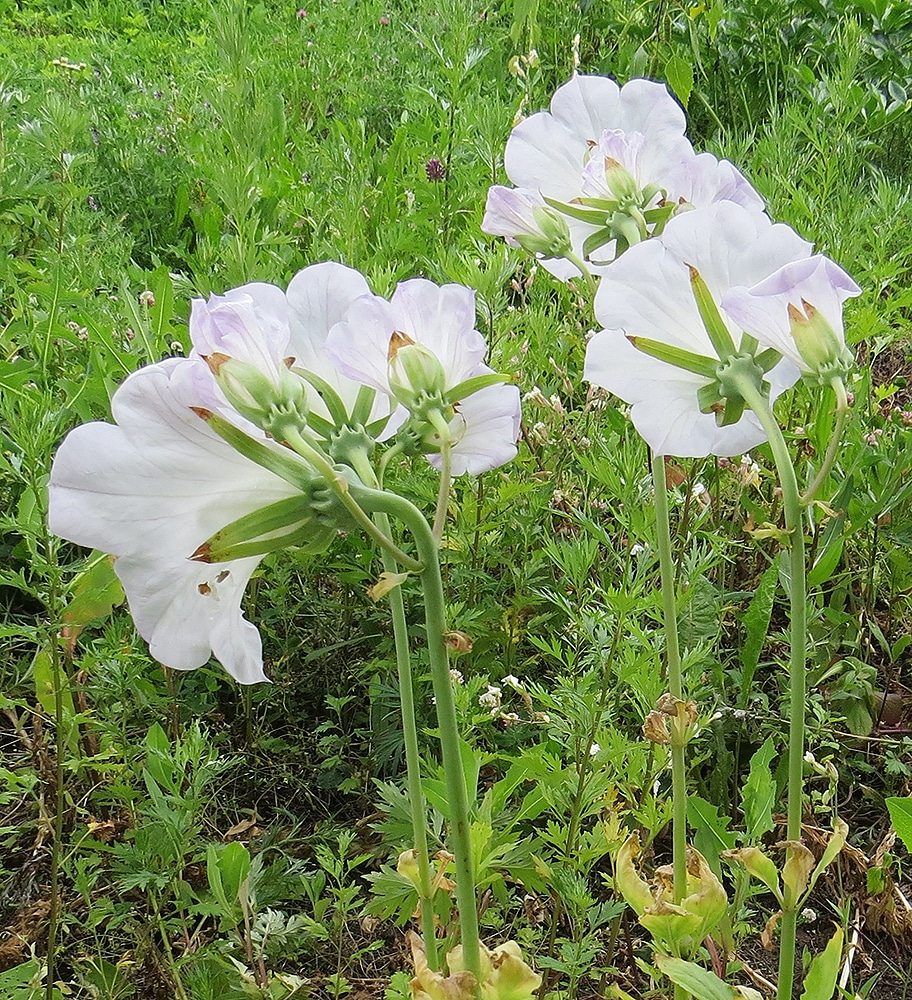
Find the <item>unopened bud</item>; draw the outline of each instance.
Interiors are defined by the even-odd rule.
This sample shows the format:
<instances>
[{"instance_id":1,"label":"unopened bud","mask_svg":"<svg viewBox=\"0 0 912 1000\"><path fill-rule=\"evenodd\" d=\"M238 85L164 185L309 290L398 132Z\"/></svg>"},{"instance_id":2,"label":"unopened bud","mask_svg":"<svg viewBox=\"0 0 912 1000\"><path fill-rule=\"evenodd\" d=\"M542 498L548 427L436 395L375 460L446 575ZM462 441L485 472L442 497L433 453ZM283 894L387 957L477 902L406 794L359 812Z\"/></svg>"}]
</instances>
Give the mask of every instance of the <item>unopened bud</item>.
<instances>
[{"instance_id":1,"label":"unopened bud","mask_svg":"<svg viewBox=\"0 0 912 1000\"><path fill-rule=\"evenodd\" d=\"M791 332L802 358L812 372L817 372L828 375L847 372L853 367L853 358L841 337L821 312L807 300L801 299L801 310L790 303L787 308Z\"/></svg>"},{"instance_id":2,"label":"unopened bud","mask_svg":"<svg viewBox=\"0 0 912 1000\"><path fill-rule=\"evenodd\" d=\"M282 429L287 428L289 421L303 426L308 411L305 387L300 380L283 368L277 385L264 371L252 364L217 352L204 357L219 386L232 406L243 416L278 439L282 439Z\"/></svg>"},{"instance_id":3,"label":"unopened bud","mask_svg":"<svg viewBox=\"0 0 912 1000\"><path fill-rule=\"evenodd\" d=\"M606 184L617 200L623 203L639 198L639 189L635 177L616 159L606 156L604 160Z\"/></svg>"},{"instance_id":4,"label":"unopened bud","mask_svg":"<svg viewBox=\"0 0 912 1000\"><path fill-rule=\"evenodd\" d=\"M442 364L435 354L423 345L416 343L406 334L395 330L390 340L388 355L388 382L394 395L406 408L412 408L421 399L442 396L446 388L446 377Z\"/></svg>"}]
</instances>

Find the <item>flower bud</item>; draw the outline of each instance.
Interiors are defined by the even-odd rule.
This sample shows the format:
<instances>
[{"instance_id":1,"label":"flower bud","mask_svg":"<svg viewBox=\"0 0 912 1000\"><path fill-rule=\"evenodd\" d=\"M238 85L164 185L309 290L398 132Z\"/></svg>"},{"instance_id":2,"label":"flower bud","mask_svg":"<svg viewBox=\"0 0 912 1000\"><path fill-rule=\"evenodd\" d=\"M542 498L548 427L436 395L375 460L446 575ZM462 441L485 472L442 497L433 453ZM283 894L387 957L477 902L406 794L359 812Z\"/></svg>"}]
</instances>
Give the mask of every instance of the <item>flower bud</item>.
<instances>
[{"instance_id":1,"label":"flower bud","mask_svg":"<svg viewBox=\"0 0 912 1000\"><path fill-rule=\"evenodd\" d=\"M538 192L522 189L513 189L501 186L494 186L489 190L484 219L481 227L484 232L505 237L510 244L546 258L562 257L571 251L571 239L567 221L558 211L547 204Z\"/></svg>"},{"instance_id":2,"label":"flower bud","mask_svg":"<svg viewBox=\"0 0 912 1000\"><path fill-rule=\"evenodd\" d=\"M638 200L640 193L636 179L633 175L623 164L613 157L607 156L604 158L605 178L607 186L616 199L621 203Z\"/></svg>"},{"instance_id":3,"label":"flower bud","mask_svg":"<svg viewBox=\"0 0 912 1000\"><path fill-rule=\"evenodd\" d=\"M277 383L258 367L248 362L219 353L213 353L204 358L222 391L232 406L244 417L278 439L282 439L282 428L287 426L289 421L301 425L305 423L308 410L305 387L298 379L286 370L281 373Z\"/></svg>"},{"instance_id":4,"label":"flower bud","mask_svg":"<svg viewBox=\"0 0 912 1000\"><path fill-rule=\"evenodd\" d=\"M830 374L847 372L853 367L853 358L843 339L826 318L816 307L802 297L800 309L789 302L788 311L790 331L801 355L811 372L817 372Z\"/></svg>"},{"instance_id":5,"label":"flower bud","mask_svg":"<svg viewBox=\"0 0 912 1000\"><path fill-rule=\"evenodd\" d=\"M446 390L446 377L442 364L435 354L423 345L416 343L405 334L395 330L390 340L388 352L388 380L390 388L397 400L411 410L422 399L441 397Z\"/></svg>"}]
</instances>

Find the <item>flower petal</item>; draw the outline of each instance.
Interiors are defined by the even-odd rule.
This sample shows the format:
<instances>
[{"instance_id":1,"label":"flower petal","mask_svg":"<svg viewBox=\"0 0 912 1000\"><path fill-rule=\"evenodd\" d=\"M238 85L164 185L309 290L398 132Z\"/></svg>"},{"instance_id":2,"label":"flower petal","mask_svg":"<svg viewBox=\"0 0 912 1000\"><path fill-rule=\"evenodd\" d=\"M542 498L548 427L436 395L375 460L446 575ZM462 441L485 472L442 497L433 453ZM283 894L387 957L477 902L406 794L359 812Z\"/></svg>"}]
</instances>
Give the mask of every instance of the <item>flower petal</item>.
<instances>
[{"instance_id":1,"label":"flower petal","mask_svg":"<svg viewBox=\"0 0 912 1000\"><path fill-rule=\"evenodd\" d=\"M516 442L519 433L521 406L519 388L508 385L493 385L480 390L458 404L456 417L452 423L454 430L458 429L463 435L451 451L451 469L454 477L466 473L476 475L512 461L517 452ZM437 469L443 468L440 455L429 455L428 460ZM480 374L492 371L483 365Z\"/></svg>"},{"instance_id":2,"label":"flower petal","mask_svg":"<svg viewBox=\"0 0 912 1000\"><path fill-rule=\"evenodd\" d=\"M219 438L190 407L210 408L206 389L213 381L204 363L193 359L173 359L137 370L116 392L111 406L118 425L96 422L77 427L66 438L54 459L49 486L49 523L52 531L79 544L119 555L150 551L165 559L187 558L214 532L235 519L297 492L290 484L248 460Z\"/></svg>"},{"instance_id":3,"label":"flower petal","mask_svg":"<svg viewBox=\"0 0 912 1000\"><path fill-rule=\"evenodd\" d=\"M728 291L721 302L729 315L766 346L774 348L793 361L804 371L809 370L792 335L788 311L789 305L803 311L802 302L807 302L822 314L840 341L844 344L842 308L846 299L861 294L861 287L840 267L826 256L816 255L786 265L752 287L738 286Z\"/></svg>"},{"instance_id":4,"label":"flower petal","mask_svg":"<svg viewBox=\"0 0 912 1000\"><path fill-rule=\"evenodd\" d=\"M243 685L269 680L263 671L261 640L257 629L242 616L240 604L246 585L260 558L250 558L213 565L205 565L188 561L161 561L153 555L135 554L118 558L113 566L123 584L131 612L140 635L148 641L151 655L166 666L181 670L191 670L203 665L214 655L229 673Z\"/></svg>"}]
</instances>

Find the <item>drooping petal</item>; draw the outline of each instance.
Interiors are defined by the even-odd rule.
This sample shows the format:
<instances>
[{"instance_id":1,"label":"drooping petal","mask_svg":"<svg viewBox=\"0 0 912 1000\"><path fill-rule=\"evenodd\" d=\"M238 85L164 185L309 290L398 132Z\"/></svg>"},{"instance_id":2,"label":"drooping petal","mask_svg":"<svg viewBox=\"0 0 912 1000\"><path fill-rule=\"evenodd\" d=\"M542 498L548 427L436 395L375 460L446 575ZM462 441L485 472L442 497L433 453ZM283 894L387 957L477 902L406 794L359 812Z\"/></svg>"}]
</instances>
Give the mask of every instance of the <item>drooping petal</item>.
<instances>
[{"instance_id":1,"label":"drooping petal","mask_svg":"<svg viewBox=\"0 0 912 1000\"><path fill-rule=\"evenodd\" d=\"M826 256L816 255L787 265L752 287L739 286L729 290L722 299L722 304L731 317L766 346L773 347L805 371L810 370L792 334L788 306L802 313L807 303L822 315L837 338L838 344L844 347L843 304L846 299L861 294L861 287L840 267Z\"/></svg>"},{"instance_id":2,"label":"drooping petal","mask_svg":"<svg viewBox=\"0 0 912 1000\"><path fill-rule=\"evenodd\" d=\"M243 685L268 680L262 666L262 647L258 630L242 616L240 604L246 585L260 558L249 558L207 566L187 560L165 561L156 558L154 554L137 553L118 558L113 567L123 583L130 610L138 631L149 644L151 655L166 666L181 670L191 670L203 665L214 655L228 672Z\"/></svg>"},{"instance_id":3,"label":"drooping petal","mask_svg":"<svg viewBox=\"0 0 912 1000\"><path fill-rule=\"evenodd\" d=\"M396 330L396 315L390 302L378 296L368 295L355 300L347 311L344 320L334 325L329 332L325 346L327 355L342 374L357 383L370 386L387 395L391 395L388 380L388 357L391 337Z\"/></svg>"},{"instance_id":4,"label":"drooping petal","mask_svg":"<svg viewBox=\"0 0 912 1000\"><path fill-rule=\"evenodd\" d=\"M696 207L705 207L717 203L732 202L753 212L764 212L765 205L761 196L733 164L726 160L720 160L707 151L689 158L681 158L668 168L668 190L674 192L675 199Z\"/></svg>"},{"instance_id":5,"label":"drooping petal","mask_svg":"<svg viewBox=\"0 0 912 1000\"><path fill-rule=\"evenodd\" d=\"M117 424L95 422L75 428L62 443L53 463L49 486L49 526L53 532L74 542L116 555L115 570L122 581L140 634L150 642L153 657L176 669L193 669L215 655L242 684L264 679L258 633L240 614L241 594L259 558L206 565L189 560L198 547L219 529L245 515L298 493L294 486L247 459L218 437L191 407L214 409L219 395L207 366L200 359L172 359L138 370L116 391L111 407ZM286 451L259 434L261 443L287 459ZM239 419L249 433L259 433Z\"/></svg>"},{"instance_id":6,"label":"drooping petal","mask_svg":"<svg viewBox=\"0 0 912 1000\"><path fill-rule=\"evenodd\" d=\"M708 381L699 376L664 363L637 350L619 330L596 333L587 346L584 379L605 388L631 404L631 418L639 434L656 453L681 457L703 457L710 454L728 457L742 454L766 440L766 436L755 416L748 410L737 424L718 428L713 414L701 414L697 400L697 392Z\"/></svg>"},{"instance_id":7,"label":"drooping petal","mask_svg":"<svg viewBox=\"0 0 912 1000\"><path fill-rule=\"evenodd\" d=\"M247 460L215 434L190 406L209 408L207 394L198 387L212 381L203 362L192 359L173 359L137 370L115 393L112 408L117 425L97 422L76 427L63 442L53 463L49 488L49 522L52 531L79 544L118 555L151 549L163 557L186 558L215 531L243 515L296 493L294 486Z\"/></svg>"},{"instance_id":8,"label":"drooping petal","mask_svg":"<svg viewBox=\"0 0 912 1000\"><path fill-rule=\"evenodd\" d=\"M452 428L462 436L451 450L451 470L454 477L465 473L476 475L507 463L515 457L517 450L516 443L519 432L521 408L520 394L518 387L498 384L481 389L458 404ZM437 469L442 469L441 455L428 455L429 462ZM484 366L486 372L492 371Z\"/></svg>"}]
</instances>

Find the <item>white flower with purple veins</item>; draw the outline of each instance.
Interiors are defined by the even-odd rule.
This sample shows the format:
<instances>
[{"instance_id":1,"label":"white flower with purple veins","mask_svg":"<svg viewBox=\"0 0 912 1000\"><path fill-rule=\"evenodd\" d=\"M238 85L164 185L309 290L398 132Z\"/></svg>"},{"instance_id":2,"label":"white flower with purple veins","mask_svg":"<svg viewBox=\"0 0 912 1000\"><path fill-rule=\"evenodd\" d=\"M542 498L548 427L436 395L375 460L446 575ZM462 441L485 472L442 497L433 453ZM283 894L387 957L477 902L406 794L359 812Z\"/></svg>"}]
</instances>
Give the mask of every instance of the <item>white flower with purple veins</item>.
<instances>
[{"instance_id":1,"label":"white flower with purple veins","mask_svg":"<svg viewBox=\"0 0 912 1000\"><path fill-rule=\"evenodd\" d=\"M519 388L503 384L484 362L486 347L483 336L475 329L474 292L456 284L438 286L424 279L414 279L398 284L390 302L377 296L364 296L353 303L344 321L333 327L327 341L327 352L342 373L398 401L404 407L390 420L393 427L408 422L403 430L413 429L420 448L435 468L442 468L441 443L443 430L451 441L451 470L454 475L479 473L509 462L515 455L520 416Z\"/></svg>"},{"instance_id":2,"label":"white flower with purple veins","mask_svg":"<svg viewBox=\"0 0 912 1000\"><path fill-rule=\"evenodd\" d=\"M604 329L589 341L584 377L632 404L631 417L639 433L656 453L686 457L741 455L767 439L757 418L735 398L721 391L718 375L728 357L738 354L755 358L772 400L800 378L797 366L778 352L758 348L761 324L755 316L748 324L738 321L724 307L727 293L736 288L753 288L785 266L808 259L811 246L786 225L771 223L767 217L728 202L686 213L670 221L660 241L650 240L631 248L603 275L595 300L595 312ZM767 310L776 306L767 300Z\"/></svg>"},{"instance_id":3,"label":"white flower with purple veins","mask_svg":"<svg viewBox=\"0 0 912 1000\"><path fill-rule=\"evenodd\" d=\"M287 422L325 429L333 423L332 414L313 385L293 372L299 365L327 385L350 413L364 388L337 372L323 349L329 329L368 288L361 274L335 263L307 267L293 279L287 295L272 285L255 283L192 305L190 331L194 347L190 358L169 360L137 370L116 392L111 405L115 424L95 422L74 429L61 445L52 468L49 490L50 530L74 542L113 554L138 631L149 642L152 655L165 665L186 671L201 666L213 655L243 684L264 680L260 634L241 614L240 602L248 580L265 552L290 545L314 549L325 548L335 531L315 515L311 503L316 475L307 463L271 438L264 429ZM364 415L383 423L391 408L386 397L365 400Z\"/></svg>"},{"instance_id":4,"label":"white flower with purple veins","mask_svg":"<svg viewBox=\"0 0 912 1000\"><path fill-rule=\"evenodd\" d=\"M537 200L559 211L567 219L573 256L598 274L624 249L662 231L669 218L683 208L704 206L728 199L760 213L764 202L734 166L707 153L696 154L684 134L686 123L684 113L663 84L643 79L635 79L620 87L608 77L577 75L555 92L549 112L536 113L515 127L507 142L504 168L517 189L515 205L520 197L530 204ZM523 242L524 231L519 225L510 233L508 212L491 213L491 196L482 230ZM577 274L580 268L568 259L555 259L546 255L542 266L564 280Z\"/></svg>"},{"instance_id":5,"label":"white flower with purple veins","mask_svg":"<svg viewBox=\"0 0 912 1000\"><path fill-rule=\"evenodd\" d=\"M265 680L259 633L241 614L240 598L262 554L207 564L190 559L217 531L245 516L302 495L300 488L242 455L212 430L202 414L227 410L206 363L197 359L171 359L138 370L121 385L111 402L115 424L96 422L75 428L60 446L52 468L49 489L49 525L53 532L76 543L115 555L115 571L123 584L138 631L149 643L152 656L167 666L186 671L201 666L214 655L242 684ZM291 467L293 456L260 433L259 447L276 458L276 467ZM301 462L302 483L309 471Z\"/></svg>"},{"instance_id":6,"label":"white flower with purple veins","mask_svg":"<svg viewBox=\"0 0 912 1000\"><path fill-rule=\"evenodd\" d=\"M844 375L854 362L846 346L842 313L845 299L861 294L861 287L840 267L826 256L816 255L787 265L752 287L737 287L728 291L721 302L727 313L745 329L750 329L761 344L773 348L794 362L804 374L822 382Z\"/></svg>"}]
</instances>

